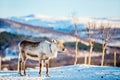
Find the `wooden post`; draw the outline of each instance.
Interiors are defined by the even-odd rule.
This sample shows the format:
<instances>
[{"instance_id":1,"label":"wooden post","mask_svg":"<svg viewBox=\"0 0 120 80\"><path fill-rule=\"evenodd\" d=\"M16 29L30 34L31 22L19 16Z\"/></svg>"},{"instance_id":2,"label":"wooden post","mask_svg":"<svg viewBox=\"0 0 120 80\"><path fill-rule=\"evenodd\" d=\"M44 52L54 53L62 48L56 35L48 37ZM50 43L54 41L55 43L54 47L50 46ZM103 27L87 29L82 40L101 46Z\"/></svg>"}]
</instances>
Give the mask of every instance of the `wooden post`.
<instances>
[{"instance_id":1,"label":"wooden post","mask_svg":"<svg viewBox=\"0 0 120 80\"><path fill-rule=\"evenodd\" d=\"M84 62L84 64L87 64L87 55L85 55Z\"/></svg>"},{"instance_id":2,"label":"wooden post","mask_svg":"<svg viewBox=\"0 0 120 80\"><path fill-rule=\"evenodd\" d=\"M1 66L2 60L0 55L0 70L1 72L1 68L2 64Z\"/></svg>"},{"instance_id":3,"label":"wooden post","mask_svg":"<svg viewBox=\"0 0 120 80\"><path fill-rule=\"evenodd\" d=\"M116 66L116 49L114 52L114 66Z\"/></svg>"}]
</instances>

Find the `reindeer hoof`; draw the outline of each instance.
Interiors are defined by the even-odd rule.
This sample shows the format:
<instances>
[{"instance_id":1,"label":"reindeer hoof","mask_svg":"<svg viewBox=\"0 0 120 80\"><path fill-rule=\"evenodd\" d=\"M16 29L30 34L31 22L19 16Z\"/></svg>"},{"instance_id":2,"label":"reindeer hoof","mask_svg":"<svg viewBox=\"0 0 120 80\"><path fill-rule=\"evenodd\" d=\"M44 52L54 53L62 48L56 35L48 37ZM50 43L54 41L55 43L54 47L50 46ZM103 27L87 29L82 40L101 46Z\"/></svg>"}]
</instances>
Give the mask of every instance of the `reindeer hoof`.
<instances>
[{"instance_id":1,"label":"reindeer hoof","mask_svg":"<svg viewBox=\"0 0 120 80\"><path fill-rule=\"evenodd\" d=\"M17 73L21 76L24 76L20 73Z\"/></svg>"},{"instance_id":2,"label":"reindeer hoof","mask_svg":"<svg viewBox=\"0 0 120 80\"><path fill-rule=\"evenodd\" d=\"M25 76L29 76L27 73Z\"/></svg>"},{"instance_id":3,"label":"reindeer hoof","mask_svg":"<svg viewBox=\"0 0 120 80\"><path fill-rule=\"evenodd\" d=\"M48 74L46 74L46 77L52 77Z\"/></svg>"},{"instance_id":4,"label":"reindeer hoof","mask_svg":"<svg viewBox=\"0 0 120 80\"><path fill-rule=\"evenodd\" d=\"M42 77L41 73L40 75L39 73L39 77Z\"/></svg>"}]
</instances>

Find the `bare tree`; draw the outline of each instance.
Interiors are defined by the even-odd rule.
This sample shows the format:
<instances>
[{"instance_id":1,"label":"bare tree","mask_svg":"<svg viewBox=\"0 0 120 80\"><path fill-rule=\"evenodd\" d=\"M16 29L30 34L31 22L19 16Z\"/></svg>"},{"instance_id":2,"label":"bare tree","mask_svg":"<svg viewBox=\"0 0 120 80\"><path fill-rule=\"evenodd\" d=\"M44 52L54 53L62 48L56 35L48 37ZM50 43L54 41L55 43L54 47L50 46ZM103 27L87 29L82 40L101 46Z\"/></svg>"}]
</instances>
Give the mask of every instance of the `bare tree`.
<instances>
[{"instance_id":1,"label":"bare tree","mask_svg":"<svg viewBox=\"0 0 120 80\"><path fill-rule=\"evenodd\" d=\"M106 26L102 24L101 23L100 29L100 33L102 41L102 57L101 66L105 65L104 64L104 58L107 46L110 41L111 37L114 35L116 30L111 28L111 25L108 23Z\"/></svg>"},{"instance_id":2,"label":"bare tree","mask_svg":"<svg viewBox=\"0 0 120 80\"><path fill-rule=\"evenodd\" d=\"M89 41L90 48L88 58L88 63L90 66L91 62L91 56L93 51L94 41L95 40L93 40L96 28L96 24L93 20L93 22L89 22L87 23L87 27L86 27ZM91 31L92 31L92 32L91 33Z\"/></svg>"},{"instance_id":3,"label":"bare tree","mask_svg":"<svg viewBox=\"0 0 120 80\"><path fill-rule=\"evenodd\" d=\"M76 39L75 52L75 59L74 64L78 63L77 62L78 49L78 35L77 26L78 25L74 24L75 28L75 35Z\"/></svg>"},{"instance_id":4,"label":"bare tree","mask_svg":"<svg viewBox=\"0 0 120 80\"><path fill-rule=\"evenodd\" d=\"M75 37L76 41L75 46L75 55L74 66L77 62L78 50L78 24L77 26L78 21L78 17L76 16L75 15L73 12L72 16L72 20L75 30Z\"/></svg>"}]
</instances>

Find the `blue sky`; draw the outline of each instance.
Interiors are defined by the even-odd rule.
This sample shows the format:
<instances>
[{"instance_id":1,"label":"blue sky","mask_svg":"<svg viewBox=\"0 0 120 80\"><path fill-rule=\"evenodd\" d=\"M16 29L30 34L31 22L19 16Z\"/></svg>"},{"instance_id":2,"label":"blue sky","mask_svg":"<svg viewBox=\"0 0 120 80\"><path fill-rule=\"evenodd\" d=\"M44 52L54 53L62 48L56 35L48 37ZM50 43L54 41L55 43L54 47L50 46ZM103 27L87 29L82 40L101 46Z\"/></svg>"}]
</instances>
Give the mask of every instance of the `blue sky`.
<instances>
[{"instance_id":1,"label":"blue sky","mask_svg":"<svg viewBox=\"0 0 120 80\"><path fill-rule=\"evenodd\" d=\"M85 17L120 17L120 0L0 0L0 17L4 17L19 16L23 16L31 14L41 14L49 16L70 16L74 11L78 16Z\"/></svg>"}]
</instances>

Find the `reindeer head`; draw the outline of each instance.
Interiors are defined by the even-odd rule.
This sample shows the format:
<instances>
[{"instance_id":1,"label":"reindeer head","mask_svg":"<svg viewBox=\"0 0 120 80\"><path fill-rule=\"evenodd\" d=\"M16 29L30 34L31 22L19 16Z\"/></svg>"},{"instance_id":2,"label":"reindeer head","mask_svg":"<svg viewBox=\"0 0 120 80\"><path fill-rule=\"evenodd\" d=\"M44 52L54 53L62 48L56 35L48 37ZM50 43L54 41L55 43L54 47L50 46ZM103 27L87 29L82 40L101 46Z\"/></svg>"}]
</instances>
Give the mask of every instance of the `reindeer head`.
<instances>
[{"instance_id":1,"label":"reindeer head","mask_svg":"<svg viewBox=\"0 0 120 80\"><path fill-rule=\"evenodd\" d=\"M65 51L66 50L63 44L60 40L52 40L54 41L52 42L56 44L58 49L62 51Z\"/></svg>"}]
</instances>

